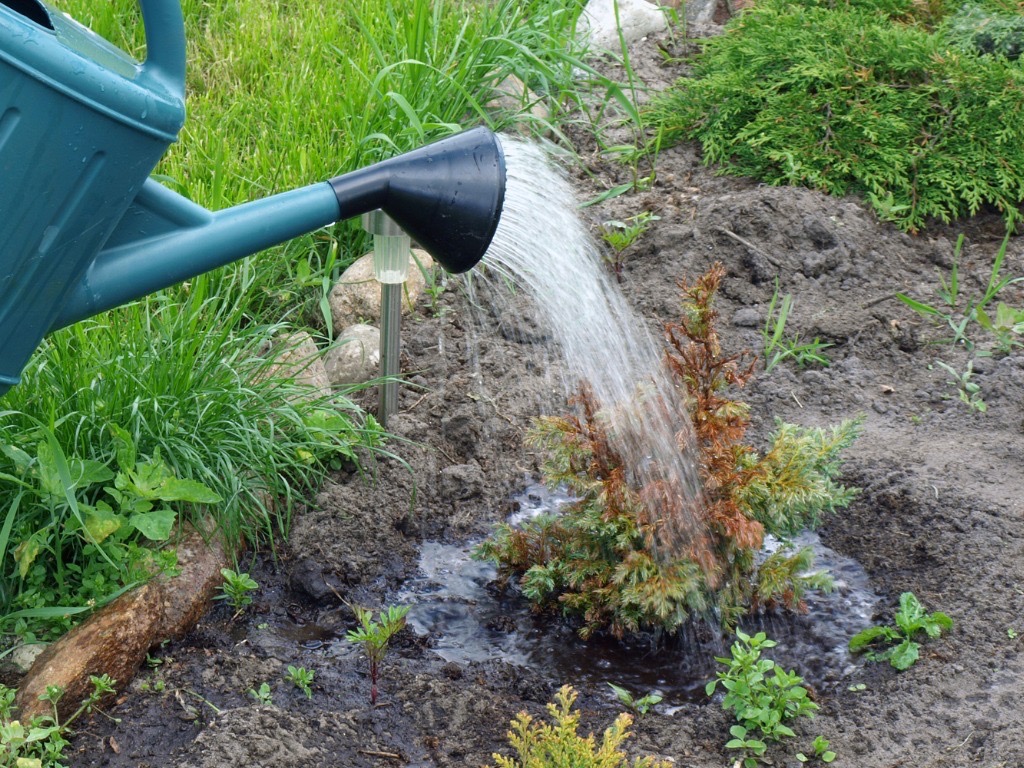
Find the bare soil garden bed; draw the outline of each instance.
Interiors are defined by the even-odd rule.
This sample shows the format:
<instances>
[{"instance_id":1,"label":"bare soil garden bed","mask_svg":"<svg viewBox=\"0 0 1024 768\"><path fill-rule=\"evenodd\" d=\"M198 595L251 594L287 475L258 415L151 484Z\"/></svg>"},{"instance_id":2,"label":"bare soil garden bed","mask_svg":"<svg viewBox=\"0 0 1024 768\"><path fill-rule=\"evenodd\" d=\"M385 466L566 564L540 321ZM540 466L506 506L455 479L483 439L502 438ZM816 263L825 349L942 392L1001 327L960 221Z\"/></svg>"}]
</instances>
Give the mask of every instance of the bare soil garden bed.
<instances>
[{"instance_id":1,"label":"bare soil garden bed","mask_svg":"<svg viewBox=\"0 0 1024 768\"><path fill-rule=\"evenodd\" d=\"M755 446L778 419L815 427L863 415L863 432L846 457L843 481L862 490L849 509L829 518L820 532L824 545L860 563L879 598L876 622L890 619L900 593L912 590L929 610L943 610L955 621L950 635L924 645L921 660L906 672L852 658L839 678L816 680L812 664L793 663L814 690L819 716L796 724L798 740L769 750L774 765L793 765L817 733L828 738L841 766L1024 766L1024 719L1020 718L1024 631L1024 353L977 358L973 376L988 411L968 408L936 359L964 371L968 352L937 342L945 335L893 297L897 290L933 303L939 274L949 274L958 234L966 235L959 269L964 297L982 293L1005 228L994 213L909 236L878 220L860 201L713 175L690 144L662 152L653 188L583 210L594 226L648 210L661 217L626 255L620 287L654 332L680 312L679 280L722 262L728 271L717 303L727 349L763 351L761 331L775 287L794 298L786 333L829 343L830 366L800 369L788 361L757 375L739 397L751 405ZM557 352L523 294L508 295L501 280L476 278L472 294L456 279L432 306L424 304L403 329L403 368L416 387L406 387L389 429L410 442L392 443L402 458L335 475L313 504L296 515L291 537L271 556L242 562L262 587L253 606L237 620L224 605L213 609L187 638L152 651L153 662L107 713L81 725L71 753L73 766L424 766L483 766L506 745L508 723L520 709L538 714L563 682L579 688L584 730L603 731L621 708L602 683L574 679L565 666L505 660L445 661L431 632L402 631L385 661L379 704L371 708L365 658L343 636L355 623L347 602L375 608L396 603L404 585L417 576L424 542L464 543L478 540L513 510L512 496L537 480L539 457L522 443L533 417L566 408ZM634 725L628 749L699 768L733 764L725 747L731 718L714 702L669 697ZM585 170L571 170L584 200L627 179L628 170L606 160L581 138ZM672 79L652 39L637 47L633 63L645 78L661 86ZM538 632L544 624L510 601L505 620L483 632ZM288 664L316 670L311 700L282 678ZM1020 240L1010 239L1004 273L1024 273ZM274 704L262 704L248 693L267 682ZM674 655L650 650L644 663L655 669ZM1019 308L1024 294L1012 285L1001 298ZM509 600L493 590L478 599Z\"/></svg>"}]
</instances>

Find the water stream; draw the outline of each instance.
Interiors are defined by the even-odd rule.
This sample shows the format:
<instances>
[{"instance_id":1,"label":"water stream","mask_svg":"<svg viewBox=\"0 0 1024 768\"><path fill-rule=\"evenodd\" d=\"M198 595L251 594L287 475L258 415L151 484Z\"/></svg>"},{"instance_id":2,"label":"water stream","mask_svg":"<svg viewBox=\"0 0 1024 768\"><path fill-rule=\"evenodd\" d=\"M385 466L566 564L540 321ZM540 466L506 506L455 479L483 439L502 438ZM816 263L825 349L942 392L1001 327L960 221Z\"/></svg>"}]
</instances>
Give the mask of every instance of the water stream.
<instances>
[{"instance_id":1,"label":"water stream","mask_svg":"<svg viewBox=\"0 0 1024 768\"><path fill-rule=\"evenodd\" d=\"M542 321L557 342L565 367L565 386L570 393L582 382L587 382L600 405L606 408L612 442L628 470L633 487L655 486L669 489L652 516L666 524L663 545L680 552L702 531L695 512L700 498L700 481L691 449L692 431L672 379L661 363L661 348L629 306L603 262L599 250L577 214L578 205L568 180L554 168L543 150L536 144L502 137L507 164L507 182L504 209L484 263L519 284L535 298Z\"/></svg>"}]
</instances>

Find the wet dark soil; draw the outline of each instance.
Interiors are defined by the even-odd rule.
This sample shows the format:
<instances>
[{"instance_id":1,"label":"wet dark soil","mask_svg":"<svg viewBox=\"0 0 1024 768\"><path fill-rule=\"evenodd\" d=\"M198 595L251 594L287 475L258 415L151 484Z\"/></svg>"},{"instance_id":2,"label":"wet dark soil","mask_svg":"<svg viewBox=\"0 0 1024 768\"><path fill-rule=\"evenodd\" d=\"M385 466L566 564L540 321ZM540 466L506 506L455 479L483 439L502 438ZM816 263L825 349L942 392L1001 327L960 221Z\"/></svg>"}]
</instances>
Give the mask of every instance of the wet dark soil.
<instances>
[{"instance_id":1,"label":"wet dark soil","mask_svg":"<svg viewBox=\"0 0 1024 768\"><path fill-rule=\"evenodd\" d=\"M897 290L934 303L940 274L948 274L958 234L966 234L960 269L963 299L981 295L1004 232L1002 220L989 214L910 237L881 222L859 201L713 175L691 145L662 152L653 188L584 209L592 225L650 210L661 218L624 256L621 288L653 330L679 314L678 282L722 261L728 271L718 302L723 340L728 350L763 350L761 330L775 286L794 297L787 333L827 342L831 366L800 368L787 361L753 379L741 397L752 406L754 444L764 440L776 418L812 426L863 416L863 433L848 454L843 481L863 489L850 508L827 520L820 533L822 544L863 567L866 587L879 597L872 621L888 620L902 591L913 591L929 610L946 611L956 623L950 636L924 644L921 660L906 672L856 659L819 680L812 659L785 659L803 670L821 708L817 718L797 724L797 739L768 751L774 765L793 765L817 733L829 739L840 766L1024 766L1024 654L1024 353L976 358L973 378L988 409L983 413L962 403L938 359L963 372L970 352L940 342L946 334L893 298ZM531 320L530 300L483 276L468 284L454 278L433 306L424 304L404 328L402 368L420 388L406 388L390 428L407 441L392 444L403 461L378 460L366 473L337 474L296 521L276 560L261 557L244 563L262 586L255 604L238 620L218 606L186 640L153 650L153 663L107 713L120 721L95 716L74 741L73 766L339 766L482 766L505 747L509 720L523 708L537 715L560 684L579 688L584 730L603 730L620 709L603 683L622 681L615 662L582 675L592 656L581 643L559 660L452 654L444 623L415 622L397 637L383 667L380 700L371 708L365 659L343 636L355 624L349 603L377 608L397 601L426 578L419 565L424 548L468 545L513 511L515 495L537 480L539 457L522 443L533 416L564 409L564 391L552 342ZM636 723L629 751L660 756L679 766L719 768L735 761L725 748L730 720L719 706L678 692ZM539 620L484 584L470 596L446 596L454 609L485 605L482 635L536 632ZM585 170L571 170L585 199L630 178L628 169L602 158L591 140L579 139ZM643 77L663 85L680 71L665 67L655 41L647 41L633 55ZM310 699L283 678L288 664L316 670ZM1010 240L1004 274L1024 275L1024 242ZM645 646L643 660L653 670L678 663L678 648L656 653ZM1012 306L1024 305L1019 286L1000 297ZM273 701L260 703L250 692L268 683ZM693 642L693 653L710 653L712 644ZM992 340L975 328L980 348ZM773 626L802 620L778 616Z\"/></svg>"}]
</instances>

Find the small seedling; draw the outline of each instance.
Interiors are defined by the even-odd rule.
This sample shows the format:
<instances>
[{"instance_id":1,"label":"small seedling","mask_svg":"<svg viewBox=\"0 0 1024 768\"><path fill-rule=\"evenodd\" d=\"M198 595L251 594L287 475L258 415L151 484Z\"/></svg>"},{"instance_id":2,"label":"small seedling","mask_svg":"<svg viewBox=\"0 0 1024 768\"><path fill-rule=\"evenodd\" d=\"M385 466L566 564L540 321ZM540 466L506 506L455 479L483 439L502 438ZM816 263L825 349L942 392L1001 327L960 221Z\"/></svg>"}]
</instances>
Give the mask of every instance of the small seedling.
<instances>
[{"instance_id":1,"label":"small seedling","mask_svg":"<svg viewBox=\"0 0 1024 768\"><path fill-rule=\"evenodd\" d=\"M827 367L830 363L829 358L823 354L823 350L833 345L821 341L817 336L810 342L803 342L799 337L785 336L785 329L792 306L792 294L783 295L779 303L779 286L776 280L776 287L768 307L767 317L762 332L764 344L765 372L770 371L779 363L786 359L791 359L801 368L816 365Z\"/></svg>"},{"instance_id":2,"label":"small seedling","mask_svg":"<svg viewBox=\"0 0 1024 768\"><path fill-rule=\"evenodd\" d=\"M913 665L919 658L919 643L913 639L923 630L930 638L938 638L943 632L953 628L952 618L941 612L927 614L914 594L907 591L900 596L900 607L894 617L895 626L872 626L856 634L849 642L850 652L867 652L870 660L888 660L895 669L904 670ZM870 647L877 643L888 644L892 646L882 651L875 651Z\"/></svg>"},{"instance_id":3,"label":"small seedling","mask_svg":"<svg viewBox=\"0 0 1024 768\"><path fill-rule=\"evenodd\" d=\"M651 708L662 701L663 697L659 694L655 692L650 692L639 698L635 698L629 690L609 682L608 685L622 704L632 711L641 716L646 714Z\"/></svg>"},{"instance_id":4,"label":"small seedling","mask_svg":"<svg viewBox=\"0 0 1024 768\"><path fill-rule=\"evenodd\" d=\"M973 411L983 413L987 412L987 405L982 398L980 385L971 380L973 376L973 361L968 361L965 370L961 373L951 366L941 361L936 361L937 365L947 372L951 376L950 383L957 387L960 401L967 405Z\"/></svg>"},{"instance_id":5,"label":"small seedling","mask_svg":"<svg viewBox=\"0 0 1024 768\"><path fill-rule=\"evenodd\" d=\"M1013 628L1009 627L1006 631L1008 638L1012 640L1018 638L1018 632Z\"/></svg>"},{"instance_id":6,"label":"small seedling","mask_svg":"<svg viewBox=\"0 0 1024 768\"><path fill-rule=\"evenodd\" d=\"M256 700L260 706L273 706L273 701L271 688L267 682L260 683L259 689L249 689L248 694Z\"/></svg>"},{"instance_id":7,"label":"small seedling","mask_svg":"<svg viewBox=\"0 0 1024 768\"><path fill-rule=\"evenodd\" d=\"M608 259L617 278L621 281L622 273L624 252L636 242L648 229L652 222L660 220L660 216L646 211L621 221L617 220L605 221L601 226L601 235L604 240L612 248L613 254Z\"/></svg>"},{"instance_id":8,"label":"small seedling","mask_svg":"<svg viewBox=\"0 0 1024 768\"><path fill-rule=\"evenodd\" d=\"M405 627L409 606L391 606L379 612L378 621L374 621L372 611L356 606L354 610L361 627L347 632L347 638L350 642L362 645L368 660L371 683L370 706L376 706L380 665L386 655L390 639Z\"/></svg>"},{"instance_id":9,"label":"small seedling","mask_svg":"<svg viewBox=\"0 0 1024 768\"><path fill-rule=\"evenodd\" d=\"M830 763L834 761L837 754L829 749L830 744L828 740L819 735L813 740L812 747L814 751L813 755L808 756L802 752L796 753L796 758L802 763L806 763L816 759L824 763Z\"/></svg>"},{"instance_id":10,"label":"small seedling","mask_svg":"<svg viewBox=\"0 0 1024 768\"><path fill-rule=\"evenodd\" d=\"M312 696L311 684L316 673L303 667L297 667L289 665L286 672L285 679L292 683L304 693L311 700Z\"/></svg>"},{"instance_id":11,"label":"small seedling","mask_svg":"<svg viewBox=\"0 0 1024 768\"><path fill-rule=\"evenodd\" d=\"M259 587L258 583L250 577L248 573L239 573L231 569L223 568L220 572L224 579L220 593L214 598L226 601L236 612L233 617L237 617L253 600L251 593Z\"/></svg>"},{"instance_id":12,"label":"small seedling","mask_svg":"<svg viewBox=\"0 0 1024 768\"><path fill-rule=\"evenodd\" d=\"M862 683L854 684L848 686L847 690L851 692L861 692L867 689L866 684Z\"/></svg>"},{"instance_id":13,"label":"small seedling","mask_svg":"<svg viewBox=\"0 0 1024 768\"><path fill-rule=\"evenodd\" d=\"M729 729L733 737L725 746L730 749L739 749L749 753L743 760L744 768L754 768L757 764L757 758L764 753L767 741L779 741L783 737L794 737L795 733L785 722L801 716L813 717L818 705L810 700L807 689L800 685L804 680L793 672L786 672L771 660L761 658L762 651L777 645L761 631L753 637L737 629L737 639L731 649L731 658L716 657L716 661L726 665L726 670L716 672L716 679L706 684L706 695L714 695L719 682L726 691L722 707L733 712L738 724Z\"/></svg>"}]
</instances>

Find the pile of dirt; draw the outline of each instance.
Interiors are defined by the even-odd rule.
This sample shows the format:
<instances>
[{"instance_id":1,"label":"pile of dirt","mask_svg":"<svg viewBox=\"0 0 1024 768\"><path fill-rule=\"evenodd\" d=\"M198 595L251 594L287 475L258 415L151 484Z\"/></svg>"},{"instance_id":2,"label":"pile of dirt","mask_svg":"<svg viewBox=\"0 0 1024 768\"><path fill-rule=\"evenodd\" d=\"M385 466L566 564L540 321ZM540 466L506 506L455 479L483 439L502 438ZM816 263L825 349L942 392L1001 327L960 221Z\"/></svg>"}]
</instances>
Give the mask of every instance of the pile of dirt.
<instances>
[{"instance_id":1,"label":"pile of dirt","mask_svg":"<svg viewBox=\"0 0 1024 768\"><path fill-rule=\"evenodd\" d=\"M726 349L760 351L767 308L776 289L794 298L786 334L827 342L830 366L801 369L786 361L755 378L740 397L752 406L754 444L765 439L777 418L813 426L862 415L864 432L847 456L844 481L863 490L849 509L826 521L823 543L862 564L882 601L878 622L890 618L900 592L913 591L929 609L946 611L956 623L949 637L924 645L921 661L905 673L852 659L845 679L825 685L808 676L821 709L815 720L797 724L798 740L768 752L776 765L790 765L818 733L829 739L840 763L860 766L1016 766L1024 764L1024 724L1016 709L1024 670L1024 482L1020 458L1024 453L1024 354L977 358L973 373L988 412L966 407L937 359L964 371L968 351L934 343L944 335L893 297L898 290L931 302L940 272L949 271L958 234L967 235L959 268L963 296L980 295L1005 229L995 214L909 236L877 220L860 201L713 175L690 145L662 152L652 188L585 209L593 226L648 210L661 217L625 258L621 288L653 331L680 312L678 281L722 261L727 270L718 304ZM402 460L379 460L363 473L340 473L297 518L276 559L258 558L250 566L262 589L255 605L238 621L217 607L186 640L155 650L151 666L109 712L118 722L96 716L74 740L74 766L481 766L506 745L507 722L522 708L538 714L561 683L577 683L587 731L606 728L619 709L605 689L500 659L451 663L432 650L437 638L403 630L384 664L380 703L370 708L364 658L343 636L354 624L349 604L377 607L393 602L396 590L416 573L423 541L465 542L484 535L510 512L510 497L538 477L538 457L522 444L534 416L564 409L565 392L552 342L534 321L529 299L483 274L468 284L454 278L434 306L424 306L404 327L402 367L415 385L402 390L399 412L389 425L402 440L391 444ZM629 750L671 758L677 766L720 767L736 759L724 749L730 721L716 703L667 700L636 723ZM573 171L583 199L629 179L629 170L608 162L582 138L580 152L588 167ZM642 77L664 85L678 71L664 68L658 40L639 44L632 61ZM288 664L316 670L311 699L282 679ZM1013 239L1004 271L1021 273L1023 246ZM269 682L274 703L261 702L248 692ZM1019 286L1001 298L1016 307L1024 304Z\"/></svg>"}]
</instances>

